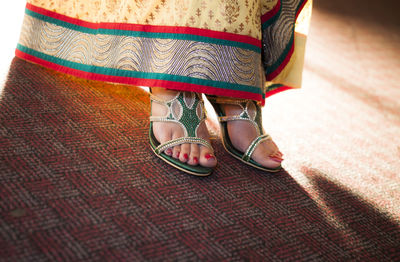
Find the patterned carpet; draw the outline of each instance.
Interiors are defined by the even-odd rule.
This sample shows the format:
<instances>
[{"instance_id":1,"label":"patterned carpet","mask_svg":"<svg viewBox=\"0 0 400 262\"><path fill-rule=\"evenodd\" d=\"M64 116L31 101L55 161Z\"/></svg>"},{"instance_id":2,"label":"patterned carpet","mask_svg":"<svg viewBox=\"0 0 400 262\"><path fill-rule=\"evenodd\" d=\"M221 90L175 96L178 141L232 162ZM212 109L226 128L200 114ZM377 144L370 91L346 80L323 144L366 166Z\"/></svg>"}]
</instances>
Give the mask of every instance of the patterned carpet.
<instances>
[{"instance_id":1,"label":"patterned carpet","mask_svg":"<svg viewBox=\"0 0 400 262\"><path fill-rule=\"evenodd\" d=\"M225 153L217 136L212 141L220 163L213 175L205 178L192 177L166 165L153 154L147 142L149 100L146 92L139 88L83 80L54 72L15 58L0 97L0 261L356 261L400 261L400 141L400 99L399 76L400 24L378 4L357 9L352 4L316 0L308 45L303 89L280 94L268 100L264 116L267 128L285 154L284 170L274 176L245 166ZM375 23L368 22L371 15L378 15Z\"/></svg>"}]
</instances>

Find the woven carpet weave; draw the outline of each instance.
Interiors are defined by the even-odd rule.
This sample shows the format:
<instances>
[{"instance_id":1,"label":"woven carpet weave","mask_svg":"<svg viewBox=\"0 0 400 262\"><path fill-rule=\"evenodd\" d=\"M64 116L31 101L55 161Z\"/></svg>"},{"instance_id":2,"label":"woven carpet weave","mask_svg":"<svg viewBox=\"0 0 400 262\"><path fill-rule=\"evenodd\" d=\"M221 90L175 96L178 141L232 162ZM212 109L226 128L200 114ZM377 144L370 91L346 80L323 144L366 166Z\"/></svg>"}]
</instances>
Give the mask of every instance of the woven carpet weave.
<instances>
[{"instance_id":1,"label":"woven carpet weave","mask_svg":"<svg viewBox=\"0 0 400 262\"><path fill-rule=\"evenodd\" d=\"M326 50L340 51L349 47L351 30L336 36L325 31L329 26L347 28L342 22L330 23L325 12L331 8L329 1L321 2L314 12L310 37L310 50L305 75L306 87L300 91L292 91L271 99L266 117L269 121L268 129L286 156L284 170L273 175L247 167L227 154L216 136L211 140L220 164L212 176L201 178L187 175L167 165L155 156L148 145L149 101L147 93L139 88L84 80L51 71L17 58L13 60L0 99L0 261L396 261L400 260L399 145L397 140L400 128L399 105L400 92L394 87L396 71L385 71L383 76L375 72L373 85L380 85L380 93L371 88L371 79L364 79L359 68L366 68L374 62L394 66L400 59L394 59L396 49L375 49L362 59L348 48L346 55L339 58ZM367 44L358 41L359 49L370 47L372 35L361 34ZM400 42L383 41L384 33L372 36L398 48ZM352 28L363 30L354 21ZM397 35L387 33L395 40Z\"/></svg>"}]
</instances>

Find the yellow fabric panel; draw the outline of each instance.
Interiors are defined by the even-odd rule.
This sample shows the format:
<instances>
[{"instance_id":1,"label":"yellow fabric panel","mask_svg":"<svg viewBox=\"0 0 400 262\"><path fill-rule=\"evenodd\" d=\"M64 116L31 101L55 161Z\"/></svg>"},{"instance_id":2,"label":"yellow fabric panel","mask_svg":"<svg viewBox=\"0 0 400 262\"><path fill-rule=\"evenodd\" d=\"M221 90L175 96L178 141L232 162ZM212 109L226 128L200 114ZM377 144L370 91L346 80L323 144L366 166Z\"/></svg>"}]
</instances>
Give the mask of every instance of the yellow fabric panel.
<instances>
[{"instance_id":1,"label":"yellow fabric panel","mask_svg":"<svg viewBox=\"0 0 400 262\"><path fill-rule=\"evenodd\" d=\"M289 62L285 68L280 74L271 81L267 82L267 86L276 83L280 83L286 86L290 86L292 88L300 88L302 83L302 74L304 62L304 55L306 43L306 36L299 33L295 33L295 45L294 52Z\"/></svg>"}]
</instances>

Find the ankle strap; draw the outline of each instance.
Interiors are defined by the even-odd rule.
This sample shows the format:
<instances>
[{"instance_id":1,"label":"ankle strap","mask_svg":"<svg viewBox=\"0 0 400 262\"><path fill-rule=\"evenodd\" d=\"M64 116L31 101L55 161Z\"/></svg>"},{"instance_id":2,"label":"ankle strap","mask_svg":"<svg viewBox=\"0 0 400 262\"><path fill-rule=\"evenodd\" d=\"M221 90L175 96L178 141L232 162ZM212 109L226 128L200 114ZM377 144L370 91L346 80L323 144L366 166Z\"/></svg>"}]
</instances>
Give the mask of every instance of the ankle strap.
<instances>
[{"instance_id":1,"label":"ankle strap","mask_svg":"<svg viewBox=\"0 0 400 262\"><path fill-rule=\"evenodd\" d=\"M221 113L218 117L219 122L224 122L241 120L245 120L250 122L256 129L258 136L260 136L264 134L262 127L262 123L261 117L262 119L261 109L259 105L255 101L247 99L236 99L228 97L220 97L208 96L208 98L212 104L223 104L236 105L240 107L242 111L237 115L231 115L227 116L224 110L220 109ZM249 112L249 105L253 105L255 111L252 113Z\"/></svg>"}]
</instances>

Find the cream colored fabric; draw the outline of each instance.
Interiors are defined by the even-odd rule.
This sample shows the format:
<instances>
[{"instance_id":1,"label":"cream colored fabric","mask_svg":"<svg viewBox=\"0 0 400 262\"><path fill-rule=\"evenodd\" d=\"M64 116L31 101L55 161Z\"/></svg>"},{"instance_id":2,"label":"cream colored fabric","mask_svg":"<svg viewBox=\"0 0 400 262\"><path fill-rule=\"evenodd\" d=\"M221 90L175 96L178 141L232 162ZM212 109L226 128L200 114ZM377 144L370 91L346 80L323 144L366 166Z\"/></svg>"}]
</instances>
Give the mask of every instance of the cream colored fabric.
<instances>
[{"instance_id":1,"label":"cream colored fabric","mask_svg":"<svg viewBox=\"0 0 400 262\"><path fill-rule=\"evenodd\" d=\"M184 0L28 0L29 3L67 16L91 22L129 23L168 26L185 26L226 32L250 36L261 40L261 25L260 16L275 6L277 0L269 0L265 1L253 0L198 0L194 1Z\"/></svg>"}]
</instances>

